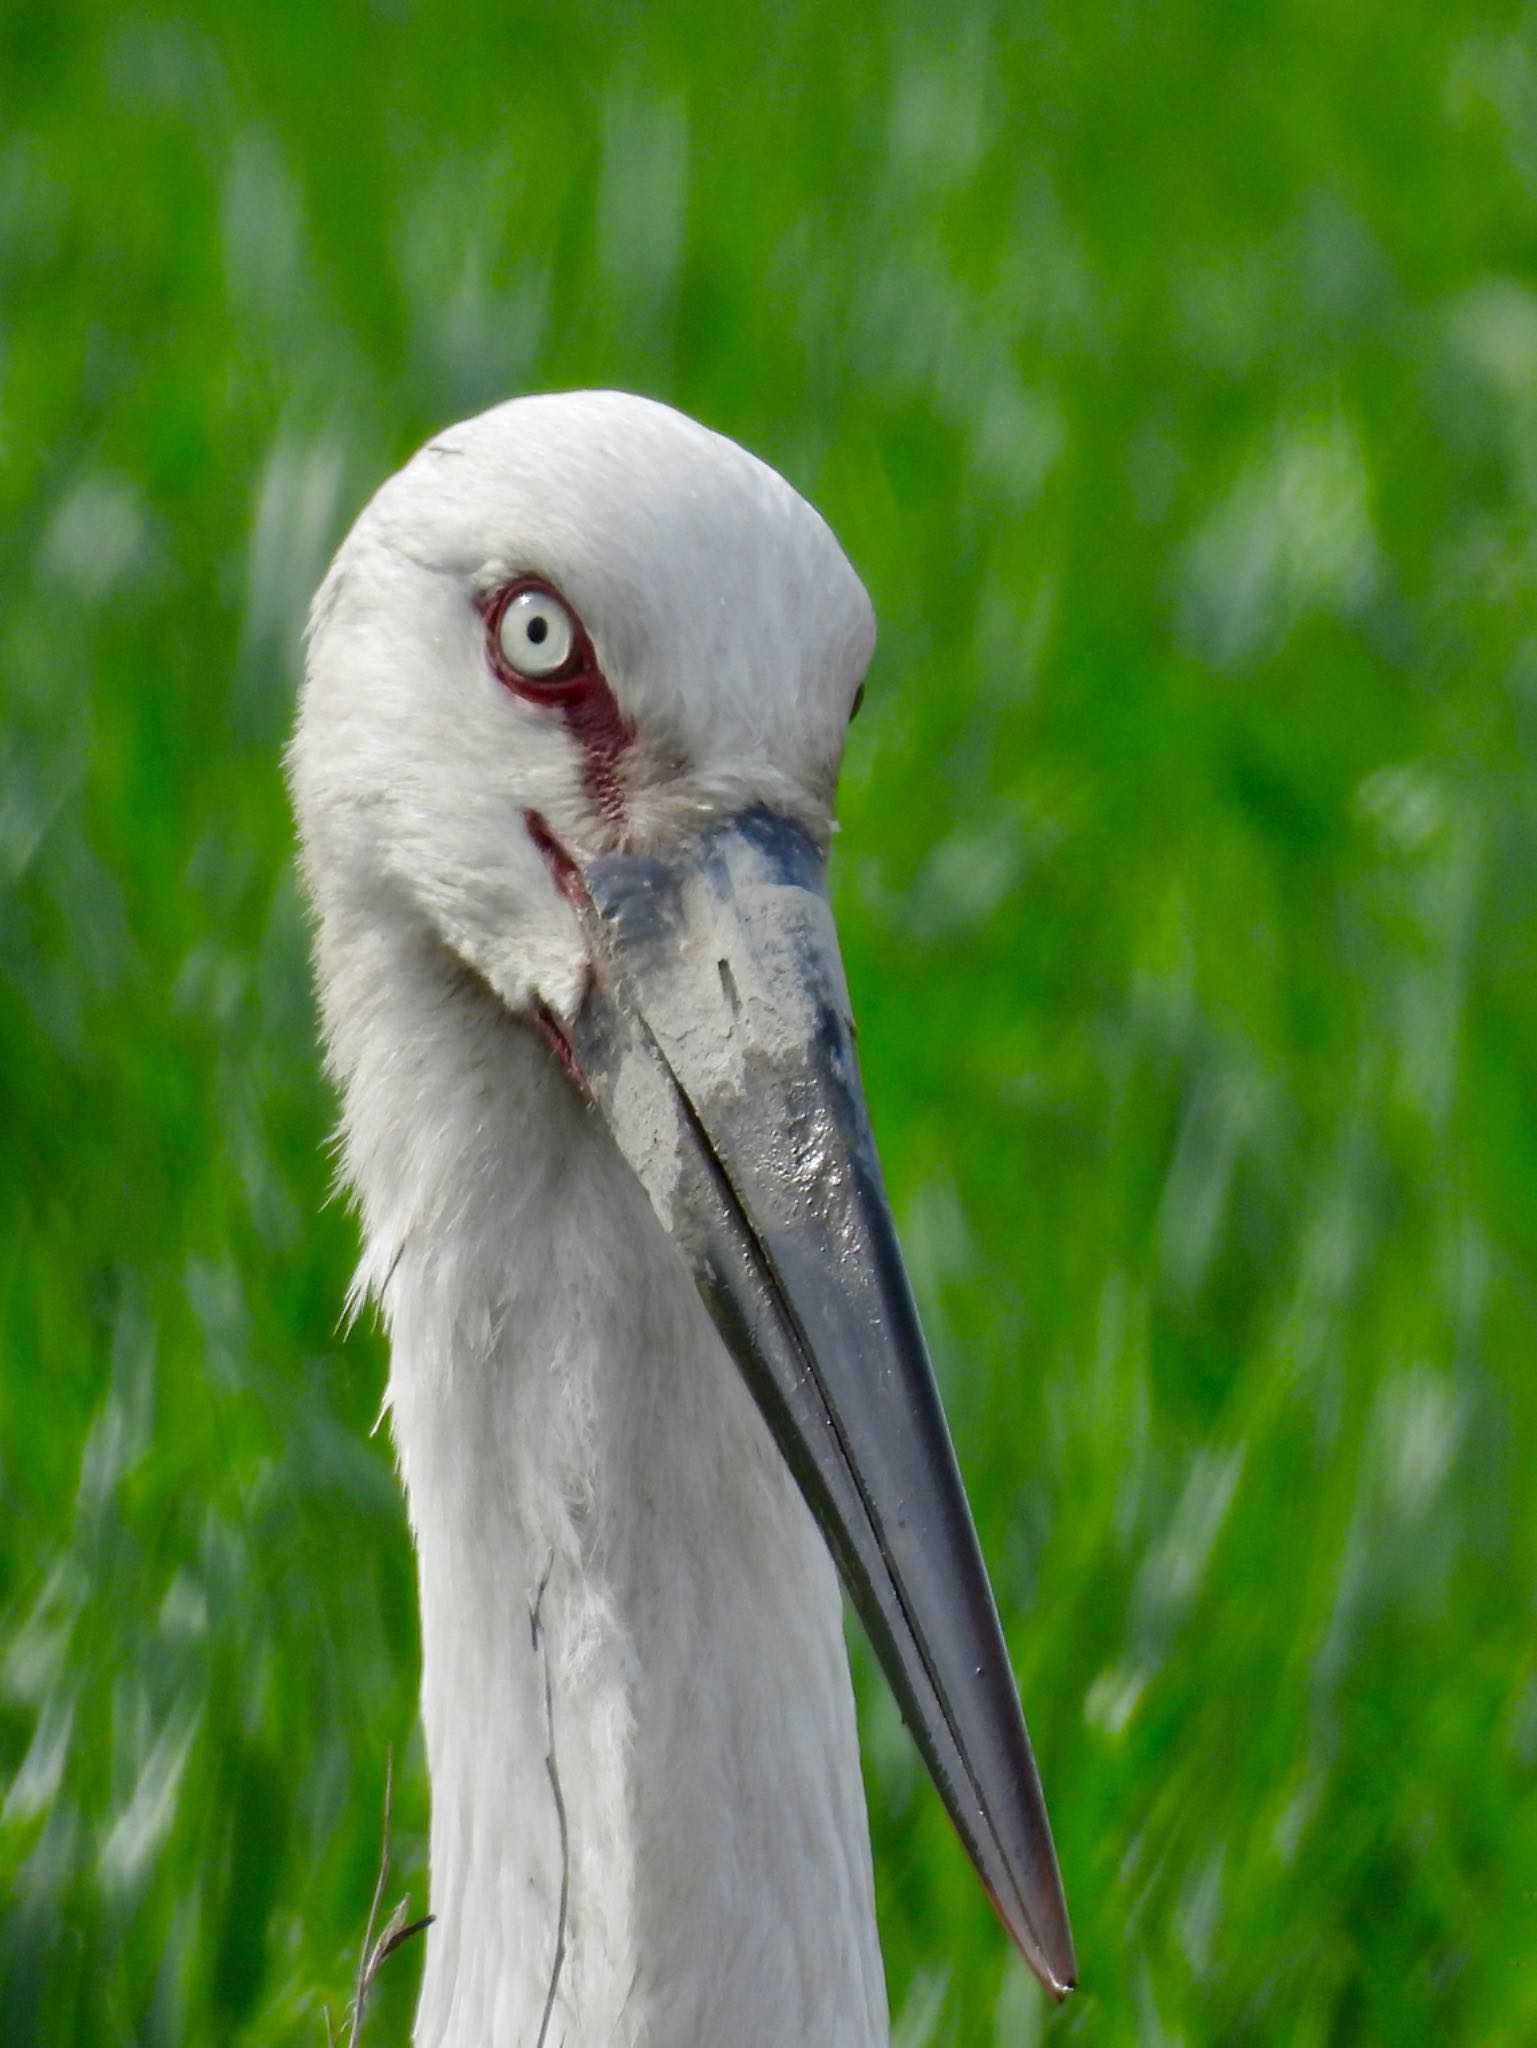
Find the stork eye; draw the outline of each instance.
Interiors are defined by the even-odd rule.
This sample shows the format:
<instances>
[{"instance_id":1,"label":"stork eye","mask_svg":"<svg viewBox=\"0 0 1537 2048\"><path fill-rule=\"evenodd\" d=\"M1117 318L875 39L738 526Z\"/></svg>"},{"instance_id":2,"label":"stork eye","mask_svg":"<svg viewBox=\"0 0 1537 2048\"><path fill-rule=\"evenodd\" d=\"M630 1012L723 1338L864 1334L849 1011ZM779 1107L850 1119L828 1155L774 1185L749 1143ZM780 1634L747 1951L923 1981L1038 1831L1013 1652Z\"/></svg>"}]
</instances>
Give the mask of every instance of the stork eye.
<instances>
[{"instance_id":1,"label":"stork eye","mask_svg":"<svg viewBox=\"0 0 1537 2048\"><path fill-rule=\"evenodd\" d=\"M548 590L528 588L516 593L506 604L497 623L498 644L504 660L516 674L536 681L557 676L570 660L578 638L577 624L567 607Z\"/></svg>"}]
</instances>

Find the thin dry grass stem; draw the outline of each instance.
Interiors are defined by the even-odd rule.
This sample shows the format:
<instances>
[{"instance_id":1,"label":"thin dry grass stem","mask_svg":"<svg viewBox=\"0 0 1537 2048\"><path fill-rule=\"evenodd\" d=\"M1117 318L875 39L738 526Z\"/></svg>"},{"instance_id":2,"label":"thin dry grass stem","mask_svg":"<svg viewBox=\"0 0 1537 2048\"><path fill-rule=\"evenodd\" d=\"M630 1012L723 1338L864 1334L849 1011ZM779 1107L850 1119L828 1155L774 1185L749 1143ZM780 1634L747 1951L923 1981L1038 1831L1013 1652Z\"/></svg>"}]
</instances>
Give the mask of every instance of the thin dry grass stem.
<instances>
[{"instance_id":1,"label":"thin dry grass stem","mask_svg":"<svg viewBox=\"0 0 1537 2048\"><path fill-rule=\"evenodd\" d=\"M390 1747L386 1754L386 1778L380 1863L359 1956L357 1975L346 2026L345 2048L359 2048L367 2001L382 1964L401 1946L432 1923L431 1913L408 1923L409 1894L400 1900L376 1935L391 1860L392 1846L393 1751ZM325 2012L327 2048L337 2048L328 2007Z\"/></svg>"}]
</instances>

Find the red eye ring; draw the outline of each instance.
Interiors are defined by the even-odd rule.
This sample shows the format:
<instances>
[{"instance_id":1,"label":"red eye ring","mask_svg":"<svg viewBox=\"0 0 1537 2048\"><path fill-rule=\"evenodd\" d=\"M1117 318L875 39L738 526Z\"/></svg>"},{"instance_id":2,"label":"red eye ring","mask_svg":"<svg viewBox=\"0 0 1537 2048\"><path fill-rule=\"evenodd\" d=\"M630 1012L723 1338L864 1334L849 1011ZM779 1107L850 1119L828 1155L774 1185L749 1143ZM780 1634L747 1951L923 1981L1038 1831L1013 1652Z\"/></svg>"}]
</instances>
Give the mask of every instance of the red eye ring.
<instances>
[{"instance_id":1,"label":"red eye ring","mask_svg":"<svg viewBox=\"0 0 1537 2048\"><path fill-rule=\"evenodd\" d=\"M590 638L578 615L556 588L543 578L522 575L480 601L479 608L484 622L486 657L492 674L510 693L528 703L556 711L583 754L585 790L603 824L611 828L623 823L626 797L619 765L636 735L621 711L599 664ZM547 598L569 621L572 642L566 658L547 676L532 676L515 669L504 651L501 628L509 606L528 592Z\"/></svg>"},{"instance_id":2,"label":"red eye ring","mask_svg":"<svg viewBox=\"0 0 1537 2048\"><path fill-rule=\"evenodd\" d=\"M591 641L578 615L561 593L545 579L525 575L494 592L481 606L485 627L487 659L494 675L503 686L529 701L560 704L572 701L602 680ZM571 623L572 643L568 655L559 668L544 676L531 675L516 669L508 659L502 643L501 628L506 613L516 599L533 593L547 598L564 613Z\"/></svg>"}]
</instances>

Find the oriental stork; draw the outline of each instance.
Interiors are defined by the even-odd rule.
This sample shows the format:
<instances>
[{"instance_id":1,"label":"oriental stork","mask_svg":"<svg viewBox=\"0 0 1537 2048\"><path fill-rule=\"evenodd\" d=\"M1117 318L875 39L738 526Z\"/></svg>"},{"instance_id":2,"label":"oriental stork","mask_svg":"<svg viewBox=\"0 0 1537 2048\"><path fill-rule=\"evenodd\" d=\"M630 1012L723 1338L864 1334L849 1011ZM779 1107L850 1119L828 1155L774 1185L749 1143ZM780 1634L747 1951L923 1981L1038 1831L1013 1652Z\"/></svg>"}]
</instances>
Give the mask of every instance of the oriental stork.
<instances>
[{"instance_id":1,"label":"oriental stork","mask_svg":"<svg viewBox=\"0 0 1537 2048\"><path fill-rule=\"evenodd\" d=\"M368 504L317 593L291 768L330 1069L343 1095L342 1148L364 1236L355 1298L376 1300L391 1338L388 1404L419 1562L433 1912L415 2040L433 2048L870 2048L890 2039L836 1562L956 1826L1006 1929L1051 1993L1074 1983L1070 1934L1040 1785L879 1174L823 873L840 752L874 642L870 601L825 523L772 469L664 405L615 392L519 398L436 437Z\"/></svg>"}]
</instances>

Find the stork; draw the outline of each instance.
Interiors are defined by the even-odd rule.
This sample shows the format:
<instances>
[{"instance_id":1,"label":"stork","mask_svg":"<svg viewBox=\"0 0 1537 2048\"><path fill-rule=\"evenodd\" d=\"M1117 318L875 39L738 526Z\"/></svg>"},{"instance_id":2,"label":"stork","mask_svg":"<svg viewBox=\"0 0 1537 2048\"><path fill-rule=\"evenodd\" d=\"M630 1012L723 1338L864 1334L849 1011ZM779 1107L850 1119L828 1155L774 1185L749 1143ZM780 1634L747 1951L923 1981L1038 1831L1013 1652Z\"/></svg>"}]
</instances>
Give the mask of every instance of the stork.
<instances>
[{"instance_id":1,"label":"stork","mask_svg":"<svg viewBox=\"0 0 1537 2048\"><path fill-rule=\"evenodd\" d=\"M377 493L342 546L315 600L291 769L329 1066L341 1090L343 1170L359 1204L363 1249L353 1298L377 1302L391 1342L387 1403L418 1556L433 1912L415 2040L438 2048L875 2048L889 2037L838 1569L1004 1927L1055 1996L1075 1979L1070 1934L1041 1790L885 1196L865 1110L824 874L838 764L875 636L870 601L827 526L779 475L734 444L654 401L594 392L517 399L438 436Z\"/></svg>"}]
</instances>

